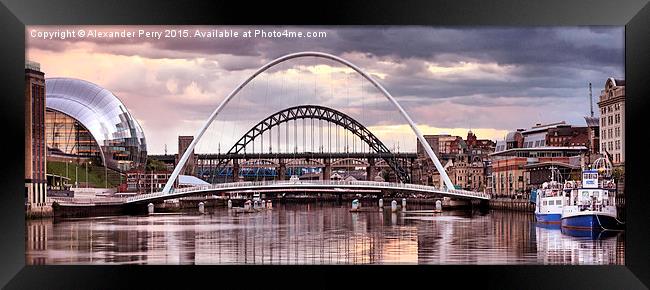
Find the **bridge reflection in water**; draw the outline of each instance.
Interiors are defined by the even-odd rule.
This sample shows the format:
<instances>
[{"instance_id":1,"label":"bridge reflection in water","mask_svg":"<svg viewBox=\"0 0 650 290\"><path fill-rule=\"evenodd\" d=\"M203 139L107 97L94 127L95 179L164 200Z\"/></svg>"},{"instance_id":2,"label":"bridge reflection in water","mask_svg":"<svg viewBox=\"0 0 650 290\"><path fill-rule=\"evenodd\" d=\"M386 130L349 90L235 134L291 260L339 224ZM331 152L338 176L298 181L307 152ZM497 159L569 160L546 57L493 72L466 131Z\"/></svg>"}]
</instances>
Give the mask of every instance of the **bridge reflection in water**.
<instances>
[{"instance_id":1,"label":"bridge reflection in water","mask_svg":"<svg viewBox=\"0 0 650 290\"><path fill-rule=\"evenodd\" d=\"M586 238L579 238L561 234L559 230L536 227L532 214L520 213L492 212L486 215L473 214L466 212L447 212L440 216L378 212L350 213L347 207L308 204L310 205L279 205L272 211L243 215L235 215L222 208L214 209L208 216L195 213L177 214L158 214L150 216L125 216L60 220L27 220L27 264L288 264L624 264L624 234L596 241ZM408 209L419 209L416 205Z\"/></svg>"}]
</instances>

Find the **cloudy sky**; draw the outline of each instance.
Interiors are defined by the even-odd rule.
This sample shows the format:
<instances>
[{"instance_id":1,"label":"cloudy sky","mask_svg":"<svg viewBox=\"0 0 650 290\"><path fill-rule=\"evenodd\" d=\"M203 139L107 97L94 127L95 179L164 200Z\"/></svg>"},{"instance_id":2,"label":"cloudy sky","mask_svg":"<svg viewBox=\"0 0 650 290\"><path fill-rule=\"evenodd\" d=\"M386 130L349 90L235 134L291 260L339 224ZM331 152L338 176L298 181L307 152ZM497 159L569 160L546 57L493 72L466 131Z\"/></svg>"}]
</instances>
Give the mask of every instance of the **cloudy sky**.
<instances>
[{"instance_id":1,"label":"cloudy sky","mask_svg":"<svg viewBox=\"0 0 650 290\"><path fill-rule=\"evenodd\" d=\"M562 121L583 126L584 116L589 114L588 83L593 83L595 104L607 77L624 78L624 27L533 27L529 28L469 27L236 27L69 26L29 26L27 30L27 59L39 62L47 77L73 77L93 82L111 91L121 99L146 132L149 153L161 154L166 146L169 153L177 152L177 135L194 135L211 113L229 92L261 66L277 57L299 51L320 51L335 54L357 65L377 79L403 106L424 134L447 133L464 136L470 128L481 138L501 140L507 131L540 123ZM350 115L369 128L390 148L400 145L401 151L415 151L415 137L398 113L375 88L351 70L332 61L305 57L285 62L260 75L229 103L197 147L197 151L213 151L216 145L224 152L246 131L261 119L284 108L300 104L317 104L331 107ZM188 29L191 36L197 30L233 30L240 33L239 37L219 38L88 38L44 39L32 36L33 31L60 31L65 29L76 30L122 31ZM289 38L241 37L244 32L255 29L280 31L325 32L327 36L316 38Z\"/></svg>"}]
</instances>

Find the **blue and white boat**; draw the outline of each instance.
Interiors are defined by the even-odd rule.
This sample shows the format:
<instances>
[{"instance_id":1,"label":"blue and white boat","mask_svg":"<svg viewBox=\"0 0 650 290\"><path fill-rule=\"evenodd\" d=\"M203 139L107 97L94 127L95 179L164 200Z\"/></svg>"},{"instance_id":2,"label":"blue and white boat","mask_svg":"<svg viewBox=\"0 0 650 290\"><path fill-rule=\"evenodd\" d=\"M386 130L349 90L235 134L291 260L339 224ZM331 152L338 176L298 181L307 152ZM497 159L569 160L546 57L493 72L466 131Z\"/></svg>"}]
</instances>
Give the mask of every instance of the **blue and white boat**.
<instances>
[{"instance_id":1,"label":"blue and white boat","mask_svg":"<svg viewBox=\"0 0 650 290\"><path fill-rule=\"evenodd\" d=\"M582 183L570 191L568 204L563 207L561 219L561 229L590 231L613 230L618 230L621 224L617 219L617 211L615 199L616 193L616 186L614 182L611 178L611 165L606 158L599 158L594 164L593 169L583 170L582 175Z\"/></svg>"},{"instance_id":2,"label":"blue and white boat","mask_svg":"<svg viewBox=\"0 0 650 290\"><path fill-rule=\"evenodd\" d=\"M563 189L563 184L555 180L555 173L556 168L551 167L551 181L543 183L541 188L536 190L536 201L535 216L538 223L551 224L560 224L563 207L568 198L565 195Z\"/></svg>"}]
</instances>

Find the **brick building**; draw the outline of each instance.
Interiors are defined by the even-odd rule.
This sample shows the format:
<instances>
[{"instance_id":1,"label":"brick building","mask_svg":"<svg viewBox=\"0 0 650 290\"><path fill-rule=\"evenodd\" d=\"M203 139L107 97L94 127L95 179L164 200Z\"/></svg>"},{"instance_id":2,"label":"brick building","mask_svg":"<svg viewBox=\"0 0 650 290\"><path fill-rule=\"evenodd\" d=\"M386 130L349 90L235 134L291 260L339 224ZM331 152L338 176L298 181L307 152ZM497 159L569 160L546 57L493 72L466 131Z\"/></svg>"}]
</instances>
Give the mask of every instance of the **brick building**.
<instances>
[{"instance_id":1,"label":"brick building","mask_svg":"<svg viewBox=\"0 0 650 290\"><path fill-rule=\"evenodd\" d=\"M194 138L193 136L178 136L178 153L176 156L175 164L179 163L180 159L190 145ZM191 154L182 170L180 174L187 175L196 175L196 170L197 156L193 149Z\"/></svg>"},{"instance_id":2,"label":"brick building","mask_svg":"<svg viewBox=\"0 0 650 290\"><path fill-rule=\"evenodd\" d=\"M51 212L51 207L47 203L46 153L45 128L45 82L44 73L40 71L40 64L34 62L28 61L25 66L25 94L24 98L25 106L25 182L25 204L28 215L35 214L41 215Z\"/></svg>"},{"instance_id":3,"label":"brick building","mask_svg":"<svg viewBox=\"0 0 650 290\"><path fill-rule=\"evenodd\" d=\"M563 180L568 179L577 171L579 172L584 161L584 156L588 151L587 146L543 146L545 147L516 148L500 151L490 154L490 170L491 178L488 192L498 196L512 196L526 195L532 188L538 188L544 182L550 180L551 174L551 168L557 168L562 174L558 178Z\"/></svg>"}]
</instances>

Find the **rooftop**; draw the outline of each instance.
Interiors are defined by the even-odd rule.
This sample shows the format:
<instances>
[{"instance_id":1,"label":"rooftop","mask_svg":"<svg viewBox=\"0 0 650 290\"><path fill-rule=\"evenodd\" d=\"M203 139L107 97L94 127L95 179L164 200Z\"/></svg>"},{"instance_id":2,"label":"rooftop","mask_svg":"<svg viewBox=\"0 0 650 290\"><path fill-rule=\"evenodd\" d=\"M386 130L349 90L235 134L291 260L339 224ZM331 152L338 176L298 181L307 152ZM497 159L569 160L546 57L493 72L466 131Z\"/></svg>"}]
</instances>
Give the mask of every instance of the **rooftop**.
<instances>
[{"instance_id":1,"label":"rooftop","mask_svg":"<svg viewBox=\"0 0 650 290\"><path fill-rule=\"evenodd\" d=\"M520 148L514 148L501 151L488 154L490 155L488 156L499 155L504 154L510 152L514 152L537 151L584 151L588 150L588 148L584 146L546 146L542 147Z\"/></svg>"},{"instance_id":2,"label":"rooftop","mask_svg":"<svg viewBox=\"0 0 650 290\"><path fill-rule=\"evenodd\" d=\"M585 116L585 121L588 127L598 127L599 125L599 118L597 117Z\"/></svg>"}]
</instances>

